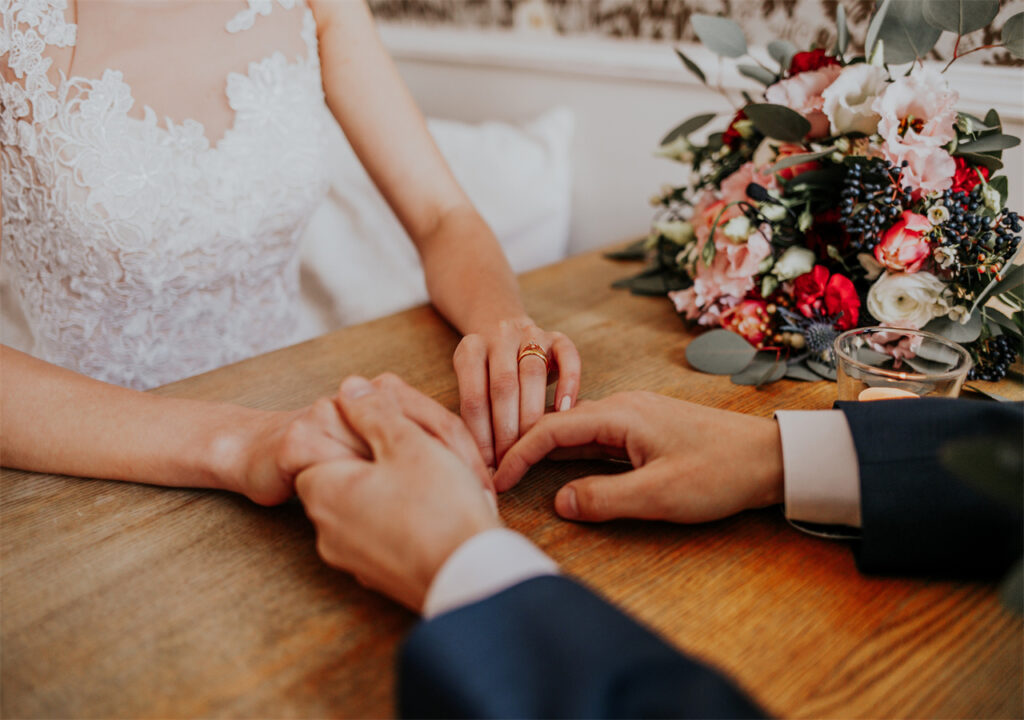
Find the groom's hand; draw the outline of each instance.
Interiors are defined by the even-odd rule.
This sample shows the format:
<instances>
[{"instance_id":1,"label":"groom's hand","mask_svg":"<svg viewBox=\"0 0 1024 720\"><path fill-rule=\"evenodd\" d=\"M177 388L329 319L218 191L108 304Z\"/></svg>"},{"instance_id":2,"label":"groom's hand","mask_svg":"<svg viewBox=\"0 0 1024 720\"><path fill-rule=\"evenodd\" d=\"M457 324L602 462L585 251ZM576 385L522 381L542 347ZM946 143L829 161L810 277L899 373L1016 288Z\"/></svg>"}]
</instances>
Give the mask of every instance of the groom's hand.
<instances>
[{"instance_id":1,"label":"groom's hand","mask_svg":"<svg viewBox=\"0 0 1024 720\"><path fill-rule=\"evenodd\" d=\"M476 473L456 454L409 417L393 396L360 377L350 377L343 382L337 402L347 425L370 448L369 458L351 457L316 465L298 474L295 487L317 529L319 553L328 564L353 573L360 582L419 612L433 577L450 554L473 535L501 525L491 491L482 487Z\"/></svg>"},{"instance_id":2,"label":"groom's hand","mask_svg":"<svg viewBox=\"0 0 1024 720\"><path fill-rule=\"evenodd\" d=\"M532 465L549 456L560 458L577 457L627 459L635 470L619 474L591 476L572 481L559 490L554 504L558 513L568 519L598 521L627 517L694 523L719 519L743 510L782 502L782 461L780 433L772 420L709 408L645 392L626 392L593 402L584 402L572 411L545 416L509 450L493 478L498 492L512 488Z\"/></svg>"}]
</instances>

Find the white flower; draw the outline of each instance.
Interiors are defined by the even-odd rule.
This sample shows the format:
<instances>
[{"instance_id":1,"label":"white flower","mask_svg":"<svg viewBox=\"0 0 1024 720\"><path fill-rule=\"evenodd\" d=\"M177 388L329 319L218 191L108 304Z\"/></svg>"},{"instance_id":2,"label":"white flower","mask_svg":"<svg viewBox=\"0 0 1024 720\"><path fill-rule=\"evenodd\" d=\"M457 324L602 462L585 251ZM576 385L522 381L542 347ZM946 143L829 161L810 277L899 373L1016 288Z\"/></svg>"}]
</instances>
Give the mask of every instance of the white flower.
<instances>
[{"instance_id":1,"label":"white flower","mask_svg":"<svg viewBox=\"0 0 1024 720\"><path fill-rule=\"evenodd\" d=\"M658 221L652 225L655 231L670 240L678 244L683 245L688 243L693 240L694 236L693 226L688 222L679 220Z\"/></svg>"},{"instance_id":2,"label":"white flower","mask_svg":"<svg viewBox=\"0 0 1024 720\"><path fill-rule=\"evenodd\" d=\"M873 280L877 278L885 268L879 263L871 253L858 253L857 258L866 273L866 280Z\"/></svg>"},{"instance_id":3,"label":"white flower","mask_svg":"<svg viewBox=\"0 0 1024 720\"><path fill-rule=\"evenodd\" d=\"M723 234L732 241L737 243L745 241L750 234L751 230L751 224L748 218L744 215L739 215L729 220L722 229Z\"/></svg>"},{"instance_id":4,"label":"white flower","mask_svg":"<svg viewBox=\"0 0 1024 720\"><path fill-rule=\"evenodd\" d=\"M947 221L950 216L948 209L943 205L934 205L927 210L927 217L934 227Z\"/></svg>"},{"instance_id":5,"label":"white flower","mask_svg":"<svg viewBox=\"0 0 1024 720\"><path fill-rule=\"evenodd\" d=\"M941 280L929 273L923 272L884 274L872 285L867 298L867 307L872 316L887 326L913 329L920 329L933 319L946 314L949 308L942 296L945 287Z\"/></svg>"},{"instance_id":6,"label":"white flower","mask_svg":"<svg viewBox=\"0 0 1024 720\"><path fill-rule=\"evenodd\" d=\"M868 135L873 134L877 129L880 115L871 107L875 99L883 92L887 83L887 72L882 68L862 63L845 67L835 81L822 92L824 111L829 120L832 134L841 134L859 132Z\"/></svg>"},{"instance_id":7,"label":"white flower","mask_svg":"<svg viewBox=\"0 0 1024 720\"><path fill-rule=\"evenodd\" d=\"M668 158L687 163L692 162L694 156L691 144L685 136L679 136L668 144L660 146L655 152L655 156Z\"/></svg>"},{"instance_id":8,"label":"white flower","mask_svg":"<svg viewBox=\"0 0 1024 720\"><path fill-rule=\"evenodd\" d=\"M1001 209L1001 198L999 193L997 190L986 183L981 190L982 199L985 207L995 214L999 213Z\"/></svg>"},{"instance_id":9,"label":"white flower","mask_svg":"<svg viewBox=\"0 0 1024 720\"><path fill-rule=\"evenodd\" d=\"M970 318L969 308L968 307L961 305L950 307L948 317L953 321L962 324L966 324Z\"/></svg>"},{"instance_id":10,"label":"white flower","mask_svg":"<svg viewBox=\"0 0 1024 720\"><path fill-rule=\"evenodd\" d=\"M780 280L790 280L810 272L814 266L816 257L813 251L803 247L793 246L786 250L776 262L772 273Z\"/></svg>"},{"instance_id":11,"label":"white flower","mask_svg":"<svg viewBox=\"0 0 1024 720\"><path fill-rule=\"evenodd\" d=\"M776 203L765 202L759 205L759 211L764 218L772 222L781 222L788 214L786 209L783 205Z\"/></svg>"},{"instance_id":12,"label":"white flower","mask_svg":"<svg viewBox=\"0 0 1024 720\"><path fill-rule=\"evenodd\" d=\"M933 248L932 256L935 263L942 269L947 269L951 267L956 263L957 255L955 248L950 246L940 245Z\"/></svg>"}]
</instances>

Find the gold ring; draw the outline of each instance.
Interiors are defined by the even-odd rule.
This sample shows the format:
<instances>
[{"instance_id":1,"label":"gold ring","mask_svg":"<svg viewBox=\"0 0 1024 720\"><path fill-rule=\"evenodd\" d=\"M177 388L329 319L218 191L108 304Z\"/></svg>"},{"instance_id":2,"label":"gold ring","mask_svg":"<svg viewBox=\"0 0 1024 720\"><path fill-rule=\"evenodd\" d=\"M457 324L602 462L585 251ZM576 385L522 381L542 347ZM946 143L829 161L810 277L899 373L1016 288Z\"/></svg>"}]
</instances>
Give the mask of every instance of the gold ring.
<instances>
[{"instance_id":1,"label":"gold ring","mask_svg":"<svg viewBox=\"0 0 1024 720\"><path fill-rule=\"evenodd\" d=\"M546 369L550 369L550 361L547 354L541 346L534 342L529 342L520 348L517 358L517 364L522 362L523 359L528 356L536 356L544 361Z\"/></svg>"}]
</instances>

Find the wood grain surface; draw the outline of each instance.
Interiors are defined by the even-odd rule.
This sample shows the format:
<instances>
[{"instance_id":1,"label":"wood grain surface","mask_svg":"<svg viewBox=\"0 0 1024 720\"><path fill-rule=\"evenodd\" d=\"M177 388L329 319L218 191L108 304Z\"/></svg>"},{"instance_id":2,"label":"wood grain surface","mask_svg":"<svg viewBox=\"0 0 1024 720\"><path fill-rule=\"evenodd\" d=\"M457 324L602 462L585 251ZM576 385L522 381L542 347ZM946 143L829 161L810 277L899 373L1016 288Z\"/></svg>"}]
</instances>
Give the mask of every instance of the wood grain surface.
<instances>
[{"instance_id":1,"label":"wood grain surface","mask_svg":"<svg viewBox=\"0 0 1024 720\"><path fill-rule=\"evenodd\" d=\"M313 531L297 501L266 509L224 492L168 489L4 470L0 484L0 713L4 717L391 717L396 647L416 618L319 561ZM776 507L701 526L630 522L586 525L563 522L552 511L553 494L566 480L605 469L597 463L546 463L500 501L508 525L524 533L572 573L688 651L729 672L772 713L789 717L1022 717L1022 624L1000 607L991 585L864 577L858 574L847 546L797 533ZM683 352L690 336L665 299L636 297L608 288L611 281L636 269L590 253L522 277L527 307L542 327L564 331L576 341L584 360L582 397L598 398L619 390L642 389L766 417L779 408L826 408L835 398L835 384L783 381L758 390L688 369ZM430 308L420 307L155 390L167 396L224 400L262 408L291 409L333 392L345 375L393 371L454 410L458 392L450 361L458 337ZM1021 399L1024 395L1018 375L989 389Z\"/></svg>"}]
</instances>

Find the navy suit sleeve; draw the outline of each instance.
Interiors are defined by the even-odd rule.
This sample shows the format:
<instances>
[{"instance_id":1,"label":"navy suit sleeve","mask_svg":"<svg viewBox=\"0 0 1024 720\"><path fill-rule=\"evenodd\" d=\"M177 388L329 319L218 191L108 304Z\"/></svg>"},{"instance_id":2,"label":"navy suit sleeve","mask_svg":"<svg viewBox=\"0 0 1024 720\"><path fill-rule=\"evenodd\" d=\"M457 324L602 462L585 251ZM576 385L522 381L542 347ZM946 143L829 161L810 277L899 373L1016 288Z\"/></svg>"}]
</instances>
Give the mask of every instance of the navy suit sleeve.
<instances>
[{"instance_id":1,"label":"navy suit sleeve","mask_svg":"<svg viewBox=\"0 0 1024 720\"><path fill-rule=\"evenodd\" d=\"M1007 506L951 474L940 460L941 449L951 441L964 439L1002 436L1019 445L1024 437L1024 405L947 399L921 399L837 404L849 422L859 463L862 513L862 538L854 547L859 569L872 573L962 577L997 577L1021 554L1024 531L1021 509Z\"/></svg>"},{"instance_id":2,"label":"navy suit sleeve","mask_svg":"<svg viewBox=\"0 0 1024 720\"><path fill-rule=\"evenodd\" d=\"M580 584L563 577L549 576L528 580L480 602L468 605L418 625L404 644L399 658L399 710L402 717L434 717L601 718L622 717L735 718L764 716L746 696L718 672L684 656Z\"/></svg>"}]
</instances>

